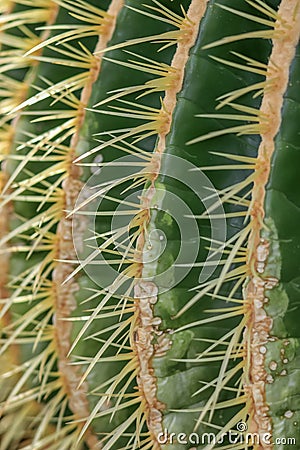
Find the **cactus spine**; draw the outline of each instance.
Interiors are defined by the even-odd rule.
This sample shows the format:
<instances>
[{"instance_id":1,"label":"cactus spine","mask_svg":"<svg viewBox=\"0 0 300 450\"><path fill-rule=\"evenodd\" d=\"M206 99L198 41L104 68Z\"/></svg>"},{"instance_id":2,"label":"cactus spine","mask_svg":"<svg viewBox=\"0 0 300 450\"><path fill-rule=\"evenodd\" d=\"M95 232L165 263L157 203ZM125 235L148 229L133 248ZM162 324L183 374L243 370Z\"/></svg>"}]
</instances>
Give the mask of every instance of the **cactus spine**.
<instances>
[{"instance_id":1,"label":"cactus spine","mask_svg":"<svg viewBox=\"0 0 300 450\"><path fill-rule=\"evenodd\" d=\"M29 449L190 449L273 449L294 448L299 436L298 376L299 342L296 314L299 310L299 184L297 178L299 119L299 57L300 5L298 0L243 0L237 5L231 0L147 0L142 4L136 0L39 0L1 1L1 79L1 186L0 258L1 268L1 400L0 450Z\"/></svg>"}]
</instances>

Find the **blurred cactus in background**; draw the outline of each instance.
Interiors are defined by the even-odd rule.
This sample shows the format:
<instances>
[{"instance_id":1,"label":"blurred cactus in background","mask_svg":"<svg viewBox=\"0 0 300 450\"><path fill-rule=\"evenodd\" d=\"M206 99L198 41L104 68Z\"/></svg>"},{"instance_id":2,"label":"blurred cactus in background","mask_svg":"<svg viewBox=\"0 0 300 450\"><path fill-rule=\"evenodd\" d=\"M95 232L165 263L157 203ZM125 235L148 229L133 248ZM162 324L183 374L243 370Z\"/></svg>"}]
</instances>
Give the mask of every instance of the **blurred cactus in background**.
<instances>
[{"instance_id":1,"label":"blurred cactus in background","mask_svg":"<svg viewBox=\"0 0 300 450\"><path fill-rule=\"evenodd\" d=\"M300 0L71 0L0 0L0 213L0 450L163 449L167 450L210 449L288 450L300 447L300 337L298 324L300 283L300 186L298 172L300 160L299 134L300 130Z\"/></svg>"}]
</instances>

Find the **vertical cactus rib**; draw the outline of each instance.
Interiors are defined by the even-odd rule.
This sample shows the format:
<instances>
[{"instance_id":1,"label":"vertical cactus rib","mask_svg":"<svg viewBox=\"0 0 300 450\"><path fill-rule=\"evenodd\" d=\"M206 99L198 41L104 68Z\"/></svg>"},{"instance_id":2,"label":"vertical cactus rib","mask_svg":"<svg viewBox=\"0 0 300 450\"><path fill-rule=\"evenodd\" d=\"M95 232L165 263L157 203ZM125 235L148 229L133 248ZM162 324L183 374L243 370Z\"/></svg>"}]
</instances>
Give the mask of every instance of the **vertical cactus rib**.
<instances>
[{"instance_id":1,"label":"vertical cactus rib","mask_svg":"<svg viewBox=\"0 0 300 450\"><path fill-rule=\"evenodd\" d=\"M270 88L264 95L260 110L267 120L261 124L261 141L258 151L257 166L252 195L251 215L252 229L248 245L248 264L252 274L248 282L245 292L245 297L249 302L251 310L250 321L247 325L247 329L250 336L247 357L249 362L246 387L251 398L251 429L261 435L272 431L272 419L269 414L269 407L266 401L266 384L269 376L265 368L265 361L266 345L271 336L272 320L266 312L264 306L267 290L271 290L280 281L275 277L266 275L266 265L268 260L270 241L261 236L265 226L264 222L265 214L265 199L266 187L271 171L271 161L275 148L275 138L279 131L281 125L284 96L287 90L291 65L294 59L296 50L300 37L300 5L298 0L282 0L278 10L278 18L275 24L276 33L272 40L273 46L269 62L266 79L269 84ZM272 443L261 446L267 449L273 448Z\"/></svg>"},{"instance_id":2,"label":"vertical cactus rib","mask_svg":"<svg viewBox=\"0 0 300 450\"><path fill-rule=\"evenodd\" d=\"M189 53L194 44L198 34L201 20L205 12L207 4L207 0L197 1L193 0L190 5L183 22L181 26L182 31L182 35L178 41L176 51L170 66L176 73L176 77L172 86L165 90L165 95L163 101L164 108L168 113L170 118L167 123L165 129L158 134L159 138L156 151L160 153L164 151L166 135L169 133L171 125L171 117L176 105L176 96L181 90L183 81L186 64L188 59Z\"/></svg>"},{"instance_id":3,"label":"vertical cactus rib","mask_svg":"<svg viewBox=\"0 0 300 450\"><path fill-rule=\"evenodd\" d=\"M6 181L6 175L3 169L3 161L5 157L9 152L10 142L10 137L9 128L1 124L0 135L0 150L1 160L0 183L0 192L1 194ZM9 259L7 254L5 251L7 247L6 245L0 254L0 264L2 268L0 278L0 293L1 305L4 301L8 296L7 288ZM0 239L8 233L8 219L10 215L10 208L7 206L0 216ZM13 3L11 1L1 4L2 23L6 23L4 22L6 17L11 11L13 7ZM5 89L4 83L1 83L1 91L4 98L1 99L1 112L5 109L7 98L6 99L7 93ZM5 322L8 317L7 315L1 318L1 325L5 326ZM3 34L3 24L0 29L0 33ZM3 47L1 42L0 47ZM4 102L4 108L2 107Z\"/></svg>"},{"instance_id":4,"label":"vertical cactus rib","mask_svg":"<svg viewBox=\"0 0 300 450\"><path fill-rule=\"evenodd\" d=\"M0 450L293 450L300 439L299 375L300 334L296 316L300 310L300 213L299 154L300 0L61 0L0 0Z\"/></svg>"},{"instance_id":5,"label":"vertical cactus rib","mask_svg":"<svg viewBox=\"0 0 300 450\"><path fill-rule=\"evenodd\" d=\"M274 22L248 16L258 22L270 26L273 30L249 32L223 38L203 47L204 50L233 42L260 37L271 38L273 47L268 64L263 64L237 52L231 52L248 63L251 68L215 56L211 58L228 66L266 75L263 83L255 83L244 89L237 89L219 97L220 103L217 109L227 105L240 112L251 114L245 120L253 120L254 124L241 125L218 129L191 140L188 144L195 144L210 139L214 139L225 134L238 133L239 137L245 134L258 134L261 138L257 156L253 159L236 156L237 161L255 162L255 169L247 181L253 183L251 190L251 199L247 206L247 214L251 219L245 230L249 236L245 241L247 250L247 257L243 276L238 277L238 281L247 278L244 293L244 321L245 331L242 343L244 350L244 367L243 384L246 415L249 415L250 431L260 434L259 448L273 448L273 444L264 442L263 437L272 431L272 412L268 403L272 398L269 372L265 367L265 356L269 340L276 339L272 333L272 319L267 315L264 305L267 293L279 282L270 269L266 269L269 253L270 241L263 236L270 236L269 223L264 224L265 210L265 191L268 180L272 172L271 163L275 147L275 138L280 128L283 103L283 98L287 90L290 70L295 54L295 48L299 41L299 2L281 2L277 12L261 2L252 4L256 7L265 8L264 11ZM231 101L255 89L264 96L260 109L246 108ZM223 119L244 120L241 115L215 114L202 114L197 116L215 119ZM215 294L219 291L225 275L229 268L228 262L220 275ZM189 302L188 307L194 304L207 292L206 287ZM245 18L246 13L221 5L222 8ZM224 190L223 201L229 199L228 193ZM230 253L242 247L240 242ZM238 190L233 186L232 193L237 194ZM268 393L269 398L266 398L266 384ZM205 416L202 411L201 419ZM240 183L239 189L244 186ZM182 311L187 309L186 304Z\"/></svg>"},{"instance_id":6,"label":"vertical cactus rib","mask_svg":"<svg viewBox=\"0 0 300 450\"><path fill-rule=\"evenodd\" d=\"M5 347L16 341L26 341L31 326L42 313L37 339L32 341L34 350L38 350L38 355L33 358L31 366L20 364L25 372L15 388L11 390L7 404L11 408L18 403L18 395L25 383L30 383L33 371L39 370L40 388L35 387L22 394L25 400L28 393L40 401L47 392L55 392L55 397L47 404L42 405L41 417L32 441L36 448L41 448L48 443L55 448L68 448L73 446L82 427L81 421L89 414L88 406L85 395L86 386L78 387L79 380L78 369L71 365L67 357L71 330L70 322L64 321L74 308L73 295L76 289L76 281L64 285L64 276L70 272L71 263L65 264L66 259L74 261L74 257L71 222L64 217L64 211L72 209L82 185L79 179L80 170L72 164L84 113L84 102L88 101L92 84L100 69L100 57L94 57L83 45L81 52L74 48L74 66L81 70L80 74L61 81L45 89L37 87L40 92L12 108L11 115L18 115L25 108L18 128L25 134L30 130L31 138L18 147L24 154L9 157L21 161L17 168L10 167L10 176L6 183L4 199L1 206L5 209L12 201L19 207L30 198L40 204L37 209L42 211L37 218L30 217L6 235L2 240L5 245L10 239L22 239L25 233L36 229L34 245L11 245L10 252L28 252L29 260L33 259L30 269L16 275L13 282L20 285L6 305L6 309L14 306L14 302L31 297L32 302L41 301L23 314L23 321L16 320L10 325L11 333ZM70 24L71 32L57 34L55 29L64 29L64 25L53 26L49 23L43 35L43 41L32 45L24 59L33 60L38 70L31 74L30 85L41 84L38 78L45 80L42 73L51 74L56 64L67 65L71 47L66 41L91 36L100 36L103 29L103 36L99 40L100 48L109 40L114 28L115 18L108 13L116 14L122 6L122 2L114 0L107 13L80 0L78 7L71 1L55 2L55 6L60 5L60 21L64 20L65 11L69 11L83 21L84 25ZM39 111L33 111L32 106L52 99L68 108L63 111L51 110L51 103L47 114L28 123L27 116L39 116ZM73 420L80 419L79 423L61 426L69 407L74 414ZM85 439L90 448L94 448L98 439L87 429ZM45 428L58 415L58 427L55 434ZM41 160L44 166L43 170L28 176L28 170L35 170L34 165ZM83 88L80 100L71 92ZM44 261L35 261L44 250L46 254ZM51 128L52 120L58 120L62 123ZM27 296L20 296L23 289L32 293ZM50 46L54 43L61 43L56 49ZM54 175L56 179L52 185L48 183ZM56 58L57 53L67 58L63 59ZM48 322L53 314L53 326ZM46 55L39 55L46 47ZM47 340L49 345L40 348ZM33 123L43 122L42 127ZM78 442L78 449L84 444ZM53 281L49 278L53 271ZM86 20L92 25L85 25ZM57 373L54 372L57 363Z\"/></svg>"},{"instance_id":7,"label":"vertical cactus rib","mask_svg":"<svg viewBox=\"0 0 300 450\"><path fill-rule=\"evenodd\" d=\"M169 337L171 346L167 353L175 361L172 365L167 359L153 358L158 377L158 398L167 405L163 421L169 432L179 433L188 424L184 416L196 419L195 431L200 433L218 428L217 441L241 420L246 421L252 407L241 369L248 370L246 353L249 336L243 332L249 318L247 299L242 298L242 285L251 273L247 258L247 244L253 225L247 221L251 210L252 183L256 177L256 153L265 117L259 107L261 94L270 88L270 81L265 79L270 47L269 43L261 40L276 36L275 23L277 12L261 2L245 2L241 11L229 8L230 2L223 2L218 5L211 1L203 21L195 48L191 54L183 89L179 96L174 116L174 123L168 136L166 153L179 157L184 147L185 157L204 170L209 170L224 208L229 234L223 250L221 242L212 241L203 220L220 218L221 211L217 211L218 201L213 202L208 211L199 214L200 205L190 199L195 219L201 219L200 225L201 235L206 238L216 253L223 254L216 275L202 284L197 283L198 268L209 264L200 253L200 259L192 266L189 278L165 294L159 296L155 308L163 320L163 330L173 331ZM213 32L223 19L224 24L231 19L235 26L224 30L225 37L211 41L211 24L214 23ZM180 398L167 390L166 376L170 385L177 382L185 386L184 391L193 393L190 398ZM170 220L168 225L158 216L151 222L167 231L169 236L175 235L176 225ZM167 180L161 176L158 180L163 183L168 191L182 193L183 187L174 180ZM235 58L227 60L219 56L226 45L231 49ZM216 99L221 101L217 108L228 107L224 114L213 112ZM222 83L217 79L219 71L225 87L228 83L231 88L227 93L222 92ZM197 138L197 123L192 114L200 119L198 127L204 132ZM170 262L177 255L169 245ZM186 350L180 349L179 341L186 342ZM245 443L235 443L234 448L244 448ZM202 73L202 78L194 83L197 73ZM232 162L226 168L223 157ZM220 324L219 329L211 327L218 320ZM197 387L196 375L203 386ZM255 56L252 40L257 44ZM231 101L242 98L242 104ZM204 447L208 449L215 447L212 443ZM255 9L260 9L260 13L255 16ZM248 96L253 90L256 95ZM242 53L244 46L248 53ZM243 123L235 126L235 121ZM193 291L188 291L194 283ZM169 164L166 159L164 166ZM168 363L170 376L167 370Z\"/></svg>"},{"instance_id":8,"label":"vertical cactus rib","mask_svg":"<svg viewBox=\"0 0 300 450\"><path fill-rule=\"evenodd\" d=\"M277 448L281 450L285 447L292 449L299 440L299 420L300 414L298 401L299 395L299 330L298 323L299 305L298 301L299 271L299 239L298 235L299 213L299 188L297 166L296 162L299 156L298 136L299 122L299 91L297 87L299 80L300 61L299 57L300 47L298 43L295 56L291 65L288 86L284 95L280 128L275 139L275 146L272 158L270 175L266 186L264 228L262 232L262 237L269 244L268 257L261 278L278 280L276 284L270 283L265 286L265 310L271 321L270 337L265 345L265 370L267 374L265 388L266 403L269 408L267 412L272 422L272 440Z\"/></svg>"},{"instance_id":9,"label":"vertical cactus rib","mask_svg":"<svg viewBox=\"0 0 300 450\"><path fill-rule=\"evenodd\" d=\"M11 157L13 142L20 115L8 116L9 112L25 99L37 69L37 63L30 57L22 59L23 51L35 45L40 40L46 39L49 34L48 30L44 30L39 34L35 34L31 27L40 24L51 25L55 20L57 12L57 6L51 1L29 2L23 7L21 2L1 2L3 8L0 23L1 66L0 71L1 98L0 105L1 118L0 127L1 182L0 193L2 199L5 194L5 190L9 177L7 165ZM18 382L20 378L19 371L15 369L20 365L20 356L21 352L18 344L15 340L11 346L1 353L1 372L4 376L4 380L1 380L1 420L2 426L0 431L1 441L1 450L12 449L21 442L31 438L33 429L30 417L39 411L39 407L34 400L29 400L27 404L22 404L11 410L7 405L10 392ZM1 248L0 258L1 270L0 290L1 298L0 316L2 341L3 344L13 322L12 315L7 306L9 302L9 282L11 246L5 239L10 230L9 225L14 213L14 206L9 202L1 208L0 240L5 241ZM16 34L16 29L21 26L20 35Z\"/></svg>"},{"instance_id":10,"label":"vertical cactus rib","mask_svg":"<svg viewBox=\"0 0 300 450\"><path fill-rule=\"evenodd\" d=\"M162 448L157 438L163 432L162 421L162 411L165 407L157 398L156 379L152 365L152 359L159 350L154 348L153 340L158 330L158 326L161 320L154 317L153 306L157 301L158 290L154 283L137 279L137 283L135 287L135 299L137 310L137 324L134 330L135 336L134 345L139 363L137 378L139 388L146 401L145 412L148 427L153 443L153 449ZM151 185L144 191L142 209L150 210L152 201L156 194L155 181L160 169L160 156L165 150L165 139L170 130L173 112L176 105L176 98L182 87L185 69L189 54L196 40L201 20L206 10L207 1L192 0L181 27L182 35L178 43L170 68L176 75L171 86L167 88L162 102L163 110L167 113L158 133L158 141L152 157L153 172L149 166L151 176ZM149 215L145 215L145 221L142 227L142 231L137 244L141 265L139 277L143 278L143 257L144 248L148 252L147 228L149 223Z\"/></svg>"},{"instance_id":11,"label":"vertical cactus rib","mask_svg":"<svg viewBox=\"0 0 300 450\"><path fill-rule=\"evenodd\" d=\"M76 366L70 364L69 354L71 345L72 322L63 320L70 317L76 306L74 294L78 288L75 278L68 279L74 268L70 261L76 261L76 255L73 238L79 246L85 230L85 221L83 216L76 224L74 233L72 217L67 217L68 213L74 209L76 201L83 186L80 180L80 168L73 164L76 154L76 148L78 144L81 127L84 121L85 108L87 105L92 91L92 87L100 72L101 57L95 56L91 63L88 77L82 91L77 113L77 123L70 142L69 164L67 177L61 185L64 192L64 207L65 215L59 222L57 228L57 252L56 256L57 262L53 271L53 281L56 293L55 322L56 343L58 355L58 365L64 379L70 407L75 414L75 418L85 420L89 415L89 407L86 395L87 385L79 383L81 376ZM106 23L103 24L95 50L96 52L106 47L113 33L117 16L123 5L123 0L113 0L107 10ZM85 439L90 448L94 448L99 440L88 429Z\"/></svg>"}]
</instances>

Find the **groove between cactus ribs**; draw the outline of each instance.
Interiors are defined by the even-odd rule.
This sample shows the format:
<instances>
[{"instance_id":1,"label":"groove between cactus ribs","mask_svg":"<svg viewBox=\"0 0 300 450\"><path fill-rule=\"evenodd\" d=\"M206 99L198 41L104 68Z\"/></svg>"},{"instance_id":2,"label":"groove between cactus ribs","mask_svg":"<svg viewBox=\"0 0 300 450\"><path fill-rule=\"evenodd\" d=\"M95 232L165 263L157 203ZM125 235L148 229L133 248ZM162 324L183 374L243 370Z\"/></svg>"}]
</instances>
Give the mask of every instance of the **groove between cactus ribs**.
<instances>
[{"instance_id":1,"label":"groove between cactus ribs","mask_svg":"<svg viewBox=\"0 0 300 450\"><path fill-rule=\"evenodd\" d=\"M251 309L250 320L245 330L249 335L247 357L250 362L247 375L249 380L246 384L245 388L251 398L250 415L250 430L261 435L270 432L272 428L271 419L268 415L268 407L265 402L265 386L267 374L264 368L264 345L267 343L272 325L272 320L267 315L263 307L265 296L265 289L269 289L276 285L278 280L265 278L263 274L268 255L269 241L260 238L260 234L263 227L264 211L265 187L269 177L270 171L271 158L274 151L274 140L281 124L281 110L283 103L283 96L287 88L288 83L290 66L295 55L295 49L300 37L300 7L299 0L282 0L278 12L279 18L275 24L275 35L272 40L273 46L266 78L271 83L271 89L265 92L260 110L267 118L267 124L262 124L261 141L258 152L257 169L256 177L254 182L251 213L252 231L249 238L248 251L248 266L252 274L245 289L245 296ZM263 444L261 439L261 444L259 448L267 450L272 449L273 445Z\"/></svg>"},{"instance_id":2,"label":"groove between cactus ribs","mask_svg":"<svg viewBox=\"0 0 300 450\"><path fill-rule=\"evenodd\" d=\"M162 448L157 439L158 435L163 432L162 423L162 410L164 406L156 397L156 380L151 362L155 352L152 341L161 319L153 317L153 307L157 300L158 289L154 283L147 281L143 281L143 271L141 267L141 280L137 279L134 292L136 305L138 311L137 326L134 332L137 337L134 341L134 348L139 360L138 386L146 401L145 413L148 427L153 443L153 450ZM150 164L154 169L151 185L145 192L143 196L143 209L147 210L156 192L154 184L160 169L160 154L164 153L166 136L169 132L171 127L172 115L176 105L176 97L182 87L185 69L190 50L196 41L201 20L205 13L208 1L193 0L191 3L181 28L183 35L179 41L170 67L176 70L176 76L173 85L165 91L165 96L163 100L162 109L166 114L158 136L158 142ZM142 261L145 242L145 232L141 232L137 244L137 249ZM147 221L142 229L146 229Z\"/></svg>"},{"instance_id":3,"label":"groove between cactus ribs","mask_svg":"<svg viewBox=\"0 0 300 450\"><path fill-rule=\"evenodd\" d=\"M63 319L69 318L77 306L74 295L78 288L77 281L73 278L65 282L75 268L66 260L76 261L76 252L74 246L74 241L79 245L83 238L86 224L83 215L74 226L72 217L67 217L67 213L73 210L77 199L84 185L80 180L81 168L73 163L76 156L76 148L78 144L80 130L85 117L85 110L91 95L93 85L100 72L101 66L101 56L94 56L87 81L82 91L77 116L76 128L71 140L70 146L68 175L62 186L64 193L64 205L65 215L58 224L57 233L58 237L57 250L57 257L58 261L53 272L53 283L55 287L56 299L56 312L55 323L56 343L58 355L59 369L62 375L69 401L70 407L77 419L86 419L89 415L89 406L87 396L87 383L80 384L81 376L77 365L70 365L69 355L71 344L72 323ZM117 16L124 4L124 0L113 0L107 11L108 17L106 23L102 25L100 35L95 50L97 52L105 48L111 38L115 28ZM89 427L85 435L85 440L90 448L99 448L97 437Z\"/></svg>"}]
</instances>

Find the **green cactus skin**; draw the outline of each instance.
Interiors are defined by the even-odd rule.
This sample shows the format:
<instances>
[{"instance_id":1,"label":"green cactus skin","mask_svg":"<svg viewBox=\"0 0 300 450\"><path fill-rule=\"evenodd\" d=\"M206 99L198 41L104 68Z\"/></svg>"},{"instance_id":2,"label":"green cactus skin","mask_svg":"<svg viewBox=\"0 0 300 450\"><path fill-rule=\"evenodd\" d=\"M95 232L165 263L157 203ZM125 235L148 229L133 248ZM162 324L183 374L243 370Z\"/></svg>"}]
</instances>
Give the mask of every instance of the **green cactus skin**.
<instances>
[{"instance_id":1,"label":"green cactus skin","mask_svg":"<svg viewBox=\"0 0 300 450\"><path fill-rule=\"evenodd\" d=\"M236 449L271 450L296 449L300 446L299 405L299 333L296 322L299 309L299 184L297 177L299 121L299 66L300 4L298 0L160 0L87 0L0 1L0 106L1 200L0 243L1 341L0 450L161 449L165 450Z\"/></svg>"}]
</instances>

